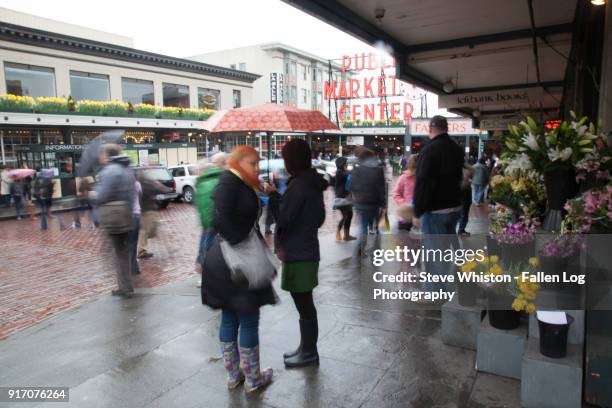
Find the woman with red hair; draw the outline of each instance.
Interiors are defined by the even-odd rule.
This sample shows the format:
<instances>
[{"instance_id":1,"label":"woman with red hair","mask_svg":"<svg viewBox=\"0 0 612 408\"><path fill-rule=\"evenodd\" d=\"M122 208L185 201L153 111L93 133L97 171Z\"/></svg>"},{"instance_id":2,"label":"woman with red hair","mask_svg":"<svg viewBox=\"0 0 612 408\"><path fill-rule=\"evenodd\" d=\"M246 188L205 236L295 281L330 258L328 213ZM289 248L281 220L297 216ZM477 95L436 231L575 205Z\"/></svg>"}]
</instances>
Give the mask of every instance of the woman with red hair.
<instances>
[{"instance_id":1,"label":"woman with red hair","mask_svg":"<svg viewBox=\"0 0 612 408\"><path fill-rule=\"evenodd\" d=\"M256 150L249 146L237 146L228 159L228 169L220 175L218 185L213 192L213 225L217 234L204 259L201 291L203 303L214 309L221 309L220 339L224 361L228 376L228 388L235 388L245 381L245 390L249 392L265 386L272 382L272 368L260 370L258 329L259 319L259 308L264 305L277 303L277 297L271 285L258 290L249 290L248 284L233 281L220 247L220 238L232 245L236 245L246 239L254 227L259 235L258 222L260 211L259 190L259 155Z\"/></svg>"}]
</instances>

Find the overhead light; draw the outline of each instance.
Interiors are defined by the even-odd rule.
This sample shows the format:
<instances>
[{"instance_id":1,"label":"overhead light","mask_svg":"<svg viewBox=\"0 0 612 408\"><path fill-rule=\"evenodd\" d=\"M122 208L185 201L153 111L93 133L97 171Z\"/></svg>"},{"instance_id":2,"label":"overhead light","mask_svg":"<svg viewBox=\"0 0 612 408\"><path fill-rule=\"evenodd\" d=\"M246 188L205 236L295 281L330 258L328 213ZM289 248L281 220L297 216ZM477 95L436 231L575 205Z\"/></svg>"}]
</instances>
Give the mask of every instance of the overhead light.
<instances>
[{"instance_id":1,"label":"overhead light","mask_svg":"<svg viewBox=\"0 0 612 408\"><path fill-rule=\"evenodd\" d=\"M379 7L375 9L375 17L378 25L382 25L382 19L384 18L386 10L383 8Z\"/></svg>"},{"instance_id":2,"label":"overhead light","mask_svg":"<svg viewBox=\"0 0 612 408\"><path fill-rule=\"evenodd\" d=\"M479 109L477 109L473 111L472 115L476 118L480 117L481 113Z\"/></svg>"},{"instance_id":3,"label":"overhead light","mask_svg":"<svg viewBox=\"0 0 612 408\"><path fill-rule=\"evenodd\" d=\"M594 5L598 6L605 5L606 1L604 0L591 0L591 3Z\"/></svg>"},{"instance_id":4,"label":"overhead light","mask_svg":"<svg viewBox=\"0 0 612 408\"><path fill-rule=\"evenodd\" d=\"M452 81L453 80L447 80L442 86L443 91L450 94L451 93L455 90L455 86Z\"/></svg>"}]
</instances>

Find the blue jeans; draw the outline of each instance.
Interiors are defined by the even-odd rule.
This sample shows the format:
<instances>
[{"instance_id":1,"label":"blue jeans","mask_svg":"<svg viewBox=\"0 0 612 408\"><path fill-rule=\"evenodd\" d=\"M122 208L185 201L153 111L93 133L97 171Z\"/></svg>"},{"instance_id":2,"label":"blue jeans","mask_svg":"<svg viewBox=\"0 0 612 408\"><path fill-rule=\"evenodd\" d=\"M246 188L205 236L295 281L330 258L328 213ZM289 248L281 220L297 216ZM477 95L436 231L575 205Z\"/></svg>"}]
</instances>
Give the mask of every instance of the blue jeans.
<instances>
[{"instance_id":1,"label":"blue jeans","mask_svg":"<svg viewBox=\"0 0 612 408\"><path fill-rule=\"evenodd\" d=\"M483 203L485 188L486 190L486 185L478 185L474 184L473 186L472 184L473 192L473 199L474 203L479 204Z\"/></svg>"},{"instance_id":2,"label":"blue jeans","mask_svg":"<svg viewBox=\"0 0 612 408\"><path fill-rule=\"evenodd\" d=\"M421 217L421 226L423 234L423 243L426 249L439 249L443 251L452 247L456 249L460 246L456 235L456 228L461 212L457 211L448 213L436 213L426 212ZM450 268L450 263L437 259L431 262L426 262L425 267L426 271L432 275L447 275ZM435 282L426 282L424 285L426 291L437 291L444 288L444 284Z\"/></svg>"},{"instance_id":3,"label":"blue jeans","mask_svg":"<svg viewBox=\"0 0 612 408\"><path fill-rule=\"evenodd\" d=\"M21 196L13 195L12 197L15 205L16 213L17 218L21 218L21 211L23 207L23 196Z\"/></svg>"},{"instance_id":4,"label":"blue jeans","mask_svg":"<svg viewBox=\"0 0 612 408\"><path fill-rule=\"evenodd\" d=\"M202 232L200 241L198 254L196 262L203 266L206 255L207 250L210 248L213 242L216 232L213 228L209 229L204 229Z\"/></svg>"},{"instance_id":5,"label":"blue jeans","mask_svg":"<svg viewBox=\"0 0 612 408\"><path fill-rule=\"evenodd\" d=\"M240 313L225 309L222 310L219 338L221 342L232 342L238 340L238 331L240 327L240 335L239 346L245 348L251 348L259 345L258 336L259 311L246 313Z\"/></svg>"},{"instance_id":6,"label":"blue jeans","mask_svg":"<svg viewBox=\"0 0 612 408\"><path fill-rule=\"evenodd\" d=\"M138 261L137 256L137 247L139 234L140 224L140 214L134 214L134 226L132 230L129 237L130 243L130 257L131 273L136 274L140 273Z\"/></svg>"},{"instance_id":7,"label":"blue jeans","mask_svg":"<svg viewBox=\"0 0 612 408\"><path fill-rule=\"evenodd\" d=\"M359 236L357 241L356 252L362 253L365 249L367 241L368 231L368 226L374 223L378 222L379 208L378 206L359 206L354 208L359 216L360 224L360 230Z\"/></svg>"},{"instance_id":8,"label":"blue jeans","mask_svg":"<svg viewBox=\"0 0 612 408\"><path fill-rule=\"evenodd\" d=\"M41 230L47 230L48 226L47 218L48 210L46 200L42 199L37 199L37 203L40 207Z\"/></svg>"}]
</instances>

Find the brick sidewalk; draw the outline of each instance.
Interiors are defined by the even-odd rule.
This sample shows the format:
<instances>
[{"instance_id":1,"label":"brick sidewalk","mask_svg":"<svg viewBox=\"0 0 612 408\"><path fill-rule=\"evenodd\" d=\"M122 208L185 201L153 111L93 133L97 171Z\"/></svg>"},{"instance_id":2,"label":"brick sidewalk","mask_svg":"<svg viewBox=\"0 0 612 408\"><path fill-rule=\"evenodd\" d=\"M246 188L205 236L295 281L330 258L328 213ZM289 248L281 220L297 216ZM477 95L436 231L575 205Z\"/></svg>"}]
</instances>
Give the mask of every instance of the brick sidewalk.
<instances>
[{"instance_id":1,"label":"brick sidewalk","mask_svg":"<svg viewBox=\"0 0 612 408\"><path fill-rule=\"evenodd\" d=\"M50 220L50 228L46 231L40 231L38 221L20 220L1 221L3 244L1 251L0 278L0 340L17 331L32 325L47 317L90 301L108 293L117 286L114 270L108 262L110 249L105 234L100 230L85 226L80 229L68 228L60 232L57 219ZM151 240L151 251L155 254L153 258L141 261L141 275L134 277L135 288L159 286L195 274L194 263L200 231L194 206L173 204L166 210L160 212L161 223L158 238ZM64 216L67 226L72 222L72 214L67 212Z\"/></svg>"},{"instance_id":2,"label":"brick sidewalk","mask_svg":"<svg viewBox=\"0 0 612 408\"><path fill-rule=\"evenodd\" d=\"M49 220L49 230L44 232L39 229L39 220L24 219L0 221L0 229L3 243L0 258L0 339L5 338L50 316L93 300L107 294L116 287L115 271L108 262L110 249L104 233L87 225L89 219L86 215L82 218L83 229L68 228L60 232L58 219ZM157 238L150 241L154 258L140 261L141 274L134 277L134 286L138 288L158 286L195 275L194 265L200 232L199 223L195 207L181 203L171 203L167 209L160 212L160 230ZM320 233L333 232L341 214L331 210L333 195L331 189L326 192L327 219ZM73 213L67 212L63 214L67 227L72 223Z\"/></svg>"}]
</instances>

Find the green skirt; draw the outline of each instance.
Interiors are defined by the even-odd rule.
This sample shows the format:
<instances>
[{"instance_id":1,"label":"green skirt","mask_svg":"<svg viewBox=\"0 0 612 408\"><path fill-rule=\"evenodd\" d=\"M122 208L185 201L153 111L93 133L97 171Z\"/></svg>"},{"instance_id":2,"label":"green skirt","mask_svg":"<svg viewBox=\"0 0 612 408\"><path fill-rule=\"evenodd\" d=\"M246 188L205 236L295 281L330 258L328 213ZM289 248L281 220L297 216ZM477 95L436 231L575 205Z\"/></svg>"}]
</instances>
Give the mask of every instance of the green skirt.
<instances>
[{"instance_id":1,"label":"green skirt","mask_svg":"<svg viewBox=\"0 0 612 408\"><path fill-rule=\"evenodd\" d=\"M282 267L281 286L282 289L290 292L307 292L313 290L318 284L318 272L319 262L313 261L298 261L294 262L284 262Z\"/></svg>"}]
</instances>

